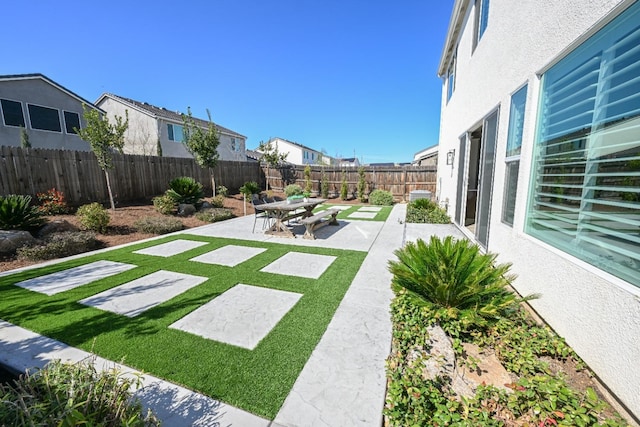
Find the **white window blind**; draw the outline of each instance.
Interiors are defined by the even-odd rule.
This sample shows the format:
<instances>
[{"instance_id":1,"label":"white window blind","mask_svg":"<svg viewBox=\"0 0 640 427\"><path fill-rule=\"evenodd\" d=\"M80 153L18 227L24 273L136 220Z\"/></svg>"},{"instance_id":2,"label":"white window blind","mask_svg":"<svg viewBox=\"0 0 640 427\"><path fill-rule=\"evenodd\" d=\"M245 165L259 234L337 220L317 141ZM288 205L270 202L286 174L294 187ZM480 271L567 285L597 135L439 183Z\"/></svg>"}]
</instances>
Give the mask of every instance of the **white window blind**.
<instances>
[{"instance_id":1,"label":"white window blind","mask_svg":"<svg viewBox=\"0 0 640 427\"><path fill-rule=\"evenodd\" d=\"M537 139L527 226L527 233L640 287L640 3L636 3L621 15L550 69L543 77Z\"/></svg>"}]
</instances>

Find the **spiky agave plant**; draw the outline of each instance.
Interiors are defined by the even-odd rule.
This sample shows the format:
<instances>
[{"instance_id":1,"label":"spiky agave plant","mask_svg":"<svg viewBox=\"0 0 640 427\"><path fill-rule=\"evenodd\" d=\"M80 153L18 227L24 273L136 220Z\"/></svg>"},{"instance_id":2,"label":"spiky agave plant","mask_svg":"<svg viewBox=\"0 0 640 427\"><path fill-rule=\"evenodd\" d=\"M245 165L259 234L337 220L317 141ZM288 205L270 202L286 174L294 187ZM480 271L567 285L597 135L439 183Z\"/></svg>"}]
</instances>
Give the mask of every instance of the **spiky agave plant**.
<instances>
[{"instance_id":1,"label":"spiky agave plant","mask_svg":"<svg viewBox=\"0 0 640 427\"><path fill-rule=\"evenodd\" d=\"M183 203L199 206L204 195L203 189L202 185L193 178L189 177L179 177L172 180L169 184L170 189L166 191L166 194L174 200L174 202L178 204Z\"/></svg>"},{"instance_id":2,"label":"spiky agave plant","mask_svg":"<svg viewBox=\"0 0 640 427\"><path fill-rule=\"evenodd\" d=\"M8 195L6 196L0 196L0 229L10 230L13 229L25 230L29 231L37 228L46 222L37 208L31 204L32 198L27 195Z\"/></svg>"},{"instance_id":3,"label":"spiky agave plant","mask_svg":"<svg viewBox=\"0 0 640 427\"><path fill-rule=\"evenodd\" d=\"M394 252L399 261L389 261L389 270L394 276L392 281L395 291L403 287L419 303L435 310L436 317L442 320L460 320L466 325L486 326L491 320L496 320L517 308L518 303L524 300L505 288L516 278L508 272L512 264L495 264L496 255L488 253L483 254L478 246L466 240L455 240L450 236L442 240L433 235L428 244L420 239L415 243L410 242L405 247Z\"/></svg>"}]
</instances>

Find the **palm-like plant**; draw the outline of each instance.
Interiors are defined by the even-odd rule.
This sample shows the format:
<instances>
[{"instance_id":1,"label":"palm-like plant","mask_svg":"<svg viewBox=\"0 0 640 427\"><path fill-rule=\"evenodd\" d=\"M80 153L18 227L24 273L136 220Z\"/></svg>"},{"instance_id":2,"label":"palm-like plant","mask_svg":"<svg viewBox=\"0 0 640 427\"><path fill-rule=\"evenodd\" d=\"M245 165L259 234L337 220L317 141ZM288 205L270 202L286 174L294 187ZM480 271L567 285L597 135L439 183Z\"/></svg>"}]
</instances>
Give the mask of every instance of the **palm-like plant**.
<instances>
[{"instance_id":1,"label":"palm-like plant","mask_svg":"<svg viewBox=\"0 0 640 427\"><path fill-rule=\"evenodd\" d=\"M190 177L179 177L172 180L169 185L169 190L167 190L166 194L173 199L176 204L192 204L196 206L200 205L202 199L204 194L202 185L194 179Z\"/></svg>"},{"instance_id":2,"label":"palm-like plant","mask_svg":"<svg viewBox=\"0 0 640 427\"><path fill-rule=\"evenodd\" d=\"M508 274L511 264L495 265L496 255L488 253L482 254L478 246L466 240L455 240L450 236L442 240L432 235L429 244L420 239L415 243L408 243L405 247L394 252L399 261L389 261L389 269L394 276L392 282L395 289L404 288L420 303L435 309L442 319L457 319L480 326L486 325L488 320L495 320L514 310L522 300L506 288L516 276Z\"/></svg>"},{"instance_id":3,"label":"palm-like plant","mask_svg":"<svg viewBox=\"0 0 640 427\"><path fill-rule=\"evenodd\" d=\"M36 207L31 205L32 196L18 195L8 195L6 196L0 196L0 229L11 230L11 229L30 230L35 229L42 225L46 221Z\"/></svg>"}]
</instances>

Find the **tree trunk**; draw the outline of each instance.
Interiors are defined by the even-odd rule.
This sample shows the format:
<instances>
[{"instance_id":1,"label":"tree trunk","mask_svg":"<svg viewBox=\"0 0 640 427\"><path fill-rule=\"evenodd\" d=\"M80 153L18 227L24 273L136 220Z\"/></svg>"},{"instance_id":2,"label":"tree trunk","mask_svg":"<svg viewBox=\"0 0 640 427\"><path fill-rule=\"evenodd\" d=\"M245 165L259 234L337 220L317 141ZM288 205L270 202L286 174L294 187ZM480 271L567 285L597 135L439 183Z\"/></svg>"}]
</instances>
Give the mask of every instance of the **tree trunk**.
<instances>
[{"instance_id":1,"label":"tree trunk","mask_svg":"<svg viewBox=\"0 0 640 427\"><path fill-rule=\"evenodd\" d=\"M267 166L266 181L266 191L269 191L269 165L267 162Z\"/></svg>"},{"instance_id":2,"label":"tree trunk","mask_svg":"<svg viewBox=\"0 0 640 427\"><path fill-rule=\"evenodd\" d=\"M209 168L210 176L211 176L212 188L213 197L215 198L216 194L216 189L214 173L212 168Z\"/></svg>"},{"instance_id":3,"label":"tree trunk","mask_svg":"<svg viewBox=\"0 0 640 427\"><path fill-rule=\"evenodd\" d=\"M111 210L115 211L115 205L112 193L108 171L106 168L104 171L105 172L106 182L108 192L110 201L111 209Z\"/></svg>"}]
</instances>

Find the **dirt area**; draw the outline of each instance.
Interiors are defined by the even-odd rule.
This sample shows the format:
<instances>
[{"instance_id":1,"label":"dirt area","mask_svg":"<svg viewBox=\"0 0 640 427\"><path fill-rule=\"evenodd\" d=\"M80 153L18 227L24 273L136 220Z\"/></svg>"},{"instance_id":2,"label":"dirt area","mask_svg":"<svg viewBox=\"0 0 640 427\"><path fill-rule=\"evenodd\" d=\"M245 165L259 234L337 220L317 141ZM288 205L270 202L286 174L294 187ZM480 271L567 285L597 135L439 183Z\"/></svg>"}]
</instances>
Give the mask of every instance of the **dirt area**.
<instances>
[{"instance_id":1,"label":"dirt area","mask_svg":"<svg viewBox=\"0 0 640 427\"><path fill-rule=\"evenodd\" d=\"M154 235L138 232L133 225L136 220L145 217L162 217L163 215L155 211L152 202L148 201L142 201L121 206L117 206L115 212L109 210L111 218L107 233L97 235L98 239L107 247L111 247L151 237ZM224 207L231 210L235 216L243 216L244 212L242 195L230 195L225 200ZM0 258L0 271L6 271L38 263L38 261L19 260L15 258L5 259ZM190 217L179 218L183 223L185 228L192 228L208 224L199 220L194 216ZM79 223L75 215L57 215L47 217L49 221L60 220L65 220L79 228ZM339 199L331 199L329 203L358 204L358 200L343 201ZM247 204L246 211L247 215L253 214L253 210L250 204ZM275 193L275 195L283 198L283 194Z\"/></svg>"}]
</instances>

